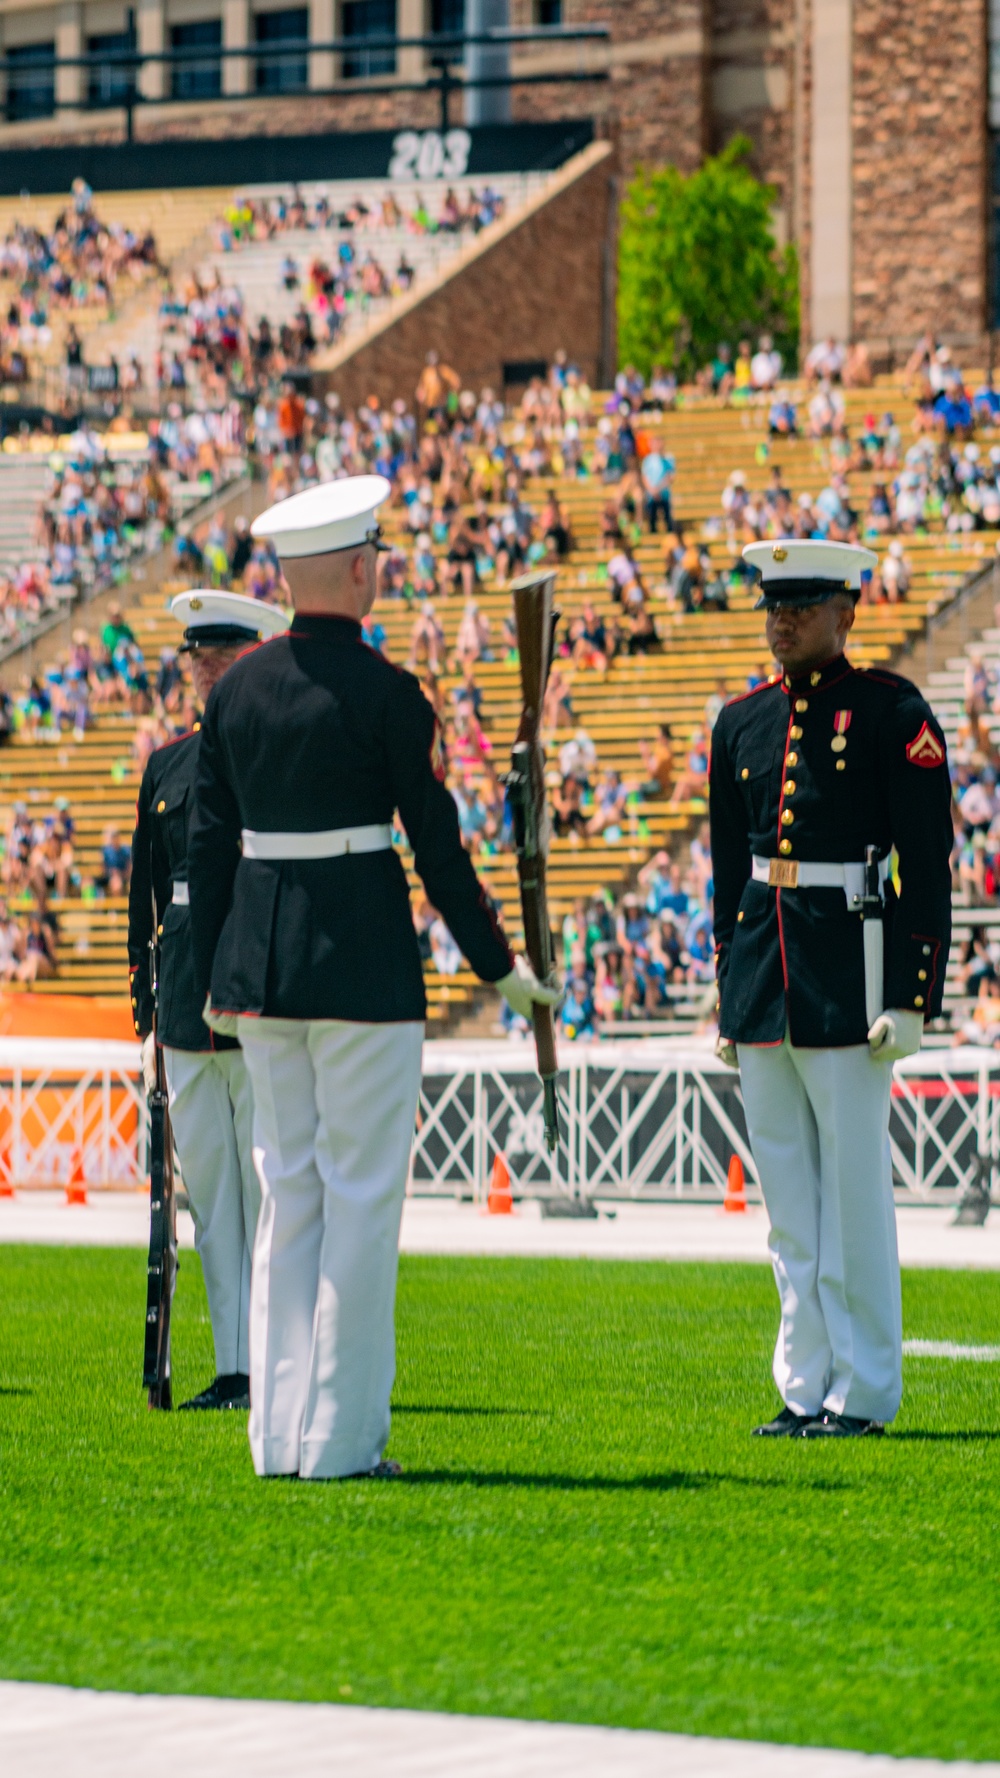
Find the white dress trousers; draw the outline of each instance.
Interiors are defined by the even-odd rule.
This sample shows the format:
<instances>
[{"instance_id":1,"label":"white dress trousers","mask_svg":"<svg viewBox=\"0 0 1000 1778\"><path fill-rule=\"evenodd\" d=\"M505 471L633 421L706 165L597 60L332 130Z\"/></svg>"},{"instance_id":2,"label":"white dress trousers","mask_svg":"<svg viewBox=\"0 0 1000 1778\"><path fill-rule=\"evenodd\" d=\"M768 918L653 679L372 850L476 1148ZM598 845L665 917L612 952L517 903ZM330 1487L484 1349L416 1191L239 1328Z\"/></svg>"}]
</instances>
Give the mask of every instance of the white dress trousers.
<instances>
[{"instance_id":1,"label":"white dress trousers","mask_svg":"<svg viewBox=\"0 0 1000 1778\"><path fill-rule=\"evenodd\" d=\"M379 1462L388 1438L395 1359L394 1313L399 1231L421 1076L423 1022L374 1023L239 1016L239 1035L255 1095L254 1153L263 1194L253 1261L250 1321L250 1446L258 1475L297 1474L305 1478L334 1478L369 1470Z\"/></svg>"},{"instance_id":2,"label":"white dress trousers","mask_svg":"<svg viewBox=\"0 0 1000 1778\"><path fill-rule=\"evenodd\" d=\"M217 1375L249 1372L249 1311L251 1259L260 1200L260 1189L253 1158L253 1095L243 1056L238 1049L196 1053L164 1046L171 1126L195 1225L196 1247L202 1263L214 1340Z\"/></svg>"},{"instance_id":3,"label":"white dress trousers","mask_svg":"<svg viewBox=\"0 0 1000 1778\"><path fill-rule=\"evenodd\" d=\"M780 1301L780 1323L773 1363L774 1380L786 1405L807 1417L825 1409L857 1418L892 1421L900 1405L902 1386L901 1294L888 1133L892 1065L872 1058L867 1045L822 1049L796 1048L787 1039L778 1046L737 1046L749 1138L771 1224L769 1242Z\"/></svg>"}]
</instances>

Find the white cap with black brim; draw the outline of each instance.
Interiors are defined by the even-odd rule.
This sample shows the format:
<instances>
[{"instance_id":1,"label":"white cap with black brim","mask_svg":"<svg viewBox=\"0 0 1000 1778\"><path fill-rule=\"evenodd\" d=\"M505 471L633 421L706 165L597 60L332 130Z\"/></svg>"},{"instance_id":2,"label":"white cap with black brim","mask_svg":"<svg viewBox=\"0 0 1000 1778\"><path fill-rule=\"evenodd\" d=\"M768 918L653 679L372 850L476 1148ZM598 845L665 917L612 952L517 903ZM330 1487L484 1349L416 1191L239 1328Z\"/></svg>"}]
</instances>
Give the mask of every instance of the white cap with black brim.
<instances>
[{"instance_id":1,"label":"white cap with black brim","mask_svg":"<svg viewBox=\"0 0 1000 1778\"><path fill-rule=\"evenodd\" d=\"M250 530L254 538L271 540L280 560L324 555L369 544L379 550L389 548L383 541L375 513L391 496L391 483L382 475L363 475L315 485L268 508L254 520Z\"/></svg>"},{"instance_id":2,"label":"white cap with black brim","mask_svg":"<svg viewBox=\"0 0 1000 1778\"><path fill-rule=\"evenodd\" d=\"M194 588L176 595L168 602L171 613L184 627L184 641L178 652L188 652L200 648L247 646L287 631L289 624L288 614L279 607L256 600L246 595L206 588Z\"/></svg>"},{"instance_id":3,"label":"white cap with black brim","mask_svg":"<svg viewBox=\"0 0 1000 1778\"><path fill-rule=\"evenodd\" d=\"M785 538L747 545L742 552L743 557L761 576L760 596L753 609L800 608L816 605L837 594L847 592L856 602L862 589L862 576L875 568L878 559L874 552L857 545L814 539Z\"/></svg>"}]
</instances>

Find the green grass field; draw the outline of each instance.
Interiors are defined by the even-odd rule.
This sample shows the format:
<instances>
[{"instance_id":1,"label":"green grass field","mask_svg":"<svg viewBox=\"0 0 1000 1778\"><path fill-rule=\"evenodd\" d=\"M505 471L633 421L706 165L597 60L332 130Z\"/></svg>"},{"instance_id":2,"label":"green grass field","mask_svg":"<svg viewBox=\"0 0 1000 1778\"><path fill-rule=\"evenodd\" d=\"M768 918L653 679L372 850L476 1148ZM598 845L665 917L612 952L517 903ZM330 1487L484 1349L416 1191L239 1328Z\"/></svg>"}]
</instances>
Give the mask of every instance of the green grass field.
<instances>
[{"instance_id":1,"label":"green grass field","mask_svg":"<svg viewBox=\"0 0 1000 1778\"><path fill-rule=\"evenodd\" d=\"M241 1417L150 1415L138 1384L145 1257L139 1253L0 1248L0 1677L127 1689L329 1700L572 1720L942 1756L997 1757L1000 1644L1000 1365L907 1359L905 1409L885 1440L831 1445L751 1442L748 1428L776 1405L768 1372L777 1303L765 1267L403 1259L400 1282L397 1405L390 1451L407 1467L401 1484L256 1482ZM1000 1280L987 1274L912 1273L904 1281L907 1336L990 1343L1000 1336ZM175 1315L175 1382L183 1394L212 1374L209 1332L198 1262L184 1255Z\"/></svg>"}]
</instances>

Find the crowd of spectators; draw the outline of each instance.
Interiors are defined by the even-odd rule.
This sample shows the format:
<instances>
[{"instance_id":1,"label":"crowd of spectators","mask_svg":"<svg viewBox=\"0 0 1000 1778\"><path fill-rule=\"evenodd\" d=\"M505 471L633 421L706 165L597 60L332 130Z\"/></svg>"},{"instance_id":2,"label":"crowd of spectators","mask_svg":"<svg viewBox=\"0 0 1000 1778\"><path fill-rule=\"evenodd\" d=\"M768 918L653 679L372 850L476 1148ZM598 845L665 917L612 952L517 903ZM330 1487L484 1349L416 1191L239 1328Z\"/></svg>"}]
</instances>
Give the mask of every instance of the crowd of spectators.
<instances>
[{"instance_id":1,"label":"crowd of spectators","mask_svg":"<svg viewBox=\"0 0 1000 1778\"><path fill-rule=\"evenodd\" d=\"M413 283L414 271L403 252L391 273L370 250L359 254L352 239L341 241L334 256L311 255L306 265L287 254L279 267L280 283L296 300L291 317L274 323L265 312L255 320L247 314L244 296L235 278L224 279L218 269L210 279L193 274L163 297L160 309L161 339L154 367L155 386L204 407L224 405L235 397L248 398L308 369L316 348L335 343L354 312L366 313L374 302L407 291ZM137 362L132 383L143 374Z\"/></svg>"},{"instance_id":2,"label":"crowd of spectators","mask_svg":"<svg viewBox=\"0 0 1000 1778\"><path fill-rule=\"evenodd\" d=\"M988 922L988 911L1000 907L1000 748L992 733L1000 716L1000 672L981 647L968 650L962 688L962 706L948 754L952 779L955 840L952 855L953 894L958 905L983 912L983 924L960 927L952 950L955 965L953 987L959 1007L953 1021L955 1042L1000 1047L1000 927Z\"/></svg>"},{"instance_id":3,"label":"crowd of spectators","mask_svg":"<svg viewBox=\"0 0 1000 1778\"><path fill-rule=\"evenodd\" d=\"M166 651L155 666L148 662L119 603L111 602L101 625L93 631L83 626L73 629L70 647L60 657L23 676L15 693L0 688L0 744L20 735L33 742L58 743L67 738L81 739L103 712L126 712L138 719L139 731L134 744L136 760L143 764L149 750L144 739L144 724L159 712L157 734L164 740L188 730L196 712L188 690L184 687L175 651ZM112 774L116 781L123 782L129 768L119 761Z\"/></svg>"},{"instance_id":4,"label":"crowd of spectators","mask_svg":"<svg viewBox=\"0 0 1000 1778\"><path fill-rule=\"evenodd\" d=\"M391 187L380 198L367 201L359 193L341 208L331 202L328 194L320 189L305 197L296 186L289 193L260 198L239 195L216 222L214 232L218 251L229 252L256 241L267 241L290 231L335 232L344 235L404 230L414 235L476 233L504 215L504 197L488 183L479 192L469 186L465 199L449 184L440 202L429 206L418 188L414 190L412 203L404 207Z\"/></svg>"},{"instance_id":5,"label":"crowd of spectators","mask_svg":"<svg viewBox=\"0 0 1000 1778\"><path fill-rule=\"evenodd\" d=\"M869 542L888 534L910 535L934 526L950 533L966 533L1000 525L1000 446L981 447L975 440L960 445L924 435L903 451L900 429L888 412L879 420L867 414L859 435L852 442L845 427L831 440L827 463L828 481L818 494L793 493L782 477L780 463L771 462L769 484L762 490L750 490L745 471L733 470L721 495L721 515L709 521L708 535L726 534L731 541L782 535ZM871 482L863 501L854 496L848 479L853 472L870 473Z\"/></svg>"},{"instance_id":6,"label":"crowd of spectators","mask_svg":"<svg viewBox=\"0 0 1000 1778\"><path fill-rule=\"evenodd\" d=\"M193 272L163 297L160 310L161 340L153 375L158 390L186 396L202 406L223 405L235 396L252 397L274 389L284 379L307 369L317 348L334 344L355 314L367 314L372 305L411 290L417 272L398 236L455 235L483 228L503 214L504 199L488 185L463 199L450 187L431 211L418 191L405 211L391 190L369 205L360 195L339 210L321 193L305 199L297 190L287 197L237 198L215 225L216 250L235 256L232 271L201 278ZM239 249L294 233L277 269L277 285L296 302L292 315L283 321L249 315L239 281ZM141 387L142 371L137 358L123 369L122 388ZM391 254L377 243L395 236ZM298 239L303 231L310 237L306 246Z\"/></svg>"},{"instance_id":7,"label":"crowd of spectators","mask_svg":"<svg viewBox=\"0 0 1000 1778\"><path fill-rule=\"evenodd\" d=\"M380 560L380 594L409 608L404 662L417 672L441 720L448 777L465 846L480 860L512 851L512 825L480 675L482 665L517 664L512 616L489 615L483 596L535 564L560 565L575 547L572 512L560 492L560 478L597 481L603 490L597 579L608 597L565 599L545 711L553 831L577 847L599 849L648 841L648 804L704 805L714 720L732 693L720 680L695 727L681 739L659 724L641 746L641 770L625 774L619 760L602 758L574 709L574 679L605 676L616 656L665 646L654 612L724 611L741 573L740 547L751 538L791 535L879 541L881 566L862 591L864 600L904 600L913 577L906 539L931 521L955 529L1000 523L1000 452L920 421L908 446L892 414L869 414L851 435L841 390L862 369L827 341L807 370L802 426L823 450L828 482L818 495L794 494L772 457L776 437L799 432L798 406L776 384L782 365L769 340L741 347L710 385L716 397L768 404L767 487L754 491L742 470L729 475L717 517L695 538L674 511L675 460L656 439L652 417L680 399L669 372L644 379L626 366L600 409L581 372L559 353L547 376L532 379L512 416L492 389L467 390L453 369L430 352L411 403L368 401L355 410L303 392L297 374L317 337L304 300L302 334L247 329L238 290L219 279L209 289L192 282L182 296L186 352L174 402L151 428L149 458L124 471L80 448L54 469L39 527L44 592L29 583L23 596L52 598L104 571L115 579L139 538L170 521L170 478L215 477L227 455L251 454L273 500L342 475L379 471L392 480L395 544ZM602 891L568 917L563 937L569 991L562 1019L566 1035L583 1035L625 1021L665 1018L678 1000L696 1001L711 983L711 870L702 836L685 862L658 855L623 897ZM119 611L111 635L77 631L69 659L31 679L0 714L0 726L43 737L84 733L101 706L127 708L136 719L134 764L140 771L151 750L190 726L194 707L174 651L148 663ZM1000 762L970 709L972 760L964 780L961 747L956 751L956 789L963 815L954 868L961 892L988 901L1000 892ZM284 592L277 560L240 520L231 532L215 519L177 536L176 564L193 579L279 600ZM356 216L348 222L289 206L281 214L251 215L241 239L298 227L337 230L338 247L390 223ZM454 973L462 962L434 908L416 914L422 945L443 974ZM128 874L119 835L109 834L100 874L80 892L118 893ZM641 538L662 533L663 567L653 580ZM389 652L389 637L377 611L364 625L368 645ZM185 416L193 362L205 401ZM731 565L720 574L710 543L726 537ZM873 486L865 501L854 498L851 477L870 472ZM943 374L937 347L912 376ZM460 601L459 623L441 621L446 601ZM996 689L987 683L984 708L996 709Z\"/></svg>"},{"instance_id":8,"label":"crowd of spectators","mask_svg":"<svg viewBox=\"0 0 1000 1778\"><path fill-rule=\"evenodd\" d=\"M23 381L29 376L30 354L50 341L55 313L107 307L120 298L122 284L133 287L159 271L157 244L151 231L139 234L123 224L104 221L96 213L90 188L79 177L73 184L70 203L59 213L48 230L17 222L0 243L0 275L4 318L0 327L0 353L4 381ZM70 335L79 345L79 337L71 325ZM80 355L75 353L75 369L82 366Z\"/></svg>"},{"instance_id":9,"label":"crowd of spectators","mask_svg":"<svg viewBox=\"0 0 1000 1778\"><path fill-rule=\"evenodd\" d=\"M51 896L64 897L81 888L74 852L74 822L65 799L59 799L49 815L33 819L25 802L14 805L3 838L2 876L3 892L0 896L0 982L30 984L41 978L52 978L57 972L58 917L50 905Z\"/></svg>"},{"instance_id":10,"label":"crowd of spectators","mask_svg":"<svg viewBox=\"0 0 1000 1778\"><path fill-rule=\"evenodd\" d=\"M51 453L29 543L22 560L0 575L0 645L23 640L42 619L123 580L140 558L155 551L182 521L182 514L244 466L246 445L239 407L224 413L190 413L171 407L162 419L149 421L146 449L121 452L117 448L130 423L123 419L101 432L84 420ZM180 554L189 546L182 534Z\"/></svg>"},{"instance_id":11,"label":"crowd of spectators","mask_svg":"<svg viewBox=\"0 0 1000 1778\"><path fill-rule=\"evenodd\" d=\"M24 984L55 977L59 971L58 948L61 924L52 898L93 901L106 895L121 896L127 893L132 854L128 840L113 824L104 828L98 870L86 877L77 859L75 822L67 798L57 797L49 813L38 815L24 801L13 805L2 839L0 914L0 982Z\"/></svg>"},{"instance_id":12,"label":"crowd of spectators","mask_svg":"<svg viewBox=\"0 0 1000 1778\"><path fill-rule=\"evenodd\" d=\"M566 991L558 1016L562 1036L571 1040L591 1038L642 1022L663 1025L676 1012L707 1018L714 1000L713 889L707 823L692 841L686 866L661 849L639 873L636 887L615 898L609 890L578 901L562 922L561 942ZM524 1023L508 1013L503 1024L514 1033L524 1030Z\"/></svg>"}]
</instances>

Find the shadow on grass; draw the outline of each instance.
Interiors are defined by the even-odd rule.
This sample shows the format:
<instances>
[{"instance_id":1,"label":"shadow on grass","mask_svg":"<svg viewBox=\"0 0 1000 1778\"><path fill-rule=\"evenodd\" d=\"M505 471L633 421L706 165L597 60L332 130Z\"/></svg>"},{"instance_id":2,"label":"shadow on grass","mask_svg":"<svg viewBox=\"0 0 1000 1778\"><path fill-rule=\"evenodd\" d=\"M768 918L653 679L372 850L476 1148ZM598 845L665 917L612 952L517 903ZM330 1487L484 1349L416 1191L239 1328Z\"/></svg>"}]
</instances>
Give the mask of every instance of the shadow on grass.
<instances>
[{"instance_id":1,"label":"shadow on grass","mask_svg":"<svg viewBox=\"0 0 1000 1778\"><path fill-rule=\"evenodd\" d=\"M424 1415L494 1417L549 1417L549 1410L518 1407L475 1406L452 1404L392 1404L392 1415Z\"/></svg>"},{"instance_id":2,"label":"shadow on grass","mask_svg":"<svg viewBox=\"0 0 1000 1778\"><path fill-rule=\"evenodd\" d=\"M820 1491L841 1491L849 1488L849 1483L825 1480L813 1481L800 1478L755 1477L707 1472L670 1471L627 1477L599 1475L570 1475L558 1473L530 1473L503 1471L405 1469L396 1485L422 1486L447 1484L480 1488L499 1488L522 1487L532 1489L577 1492L637 1492L664 1493L702 1490L726 1485L767 1490L789 1487L804 1487Z\"/></svg>"},{"instance_id":3,"label":"shadow on grass","mask_svg":"<svg viewBox=\"0 0 1000 1778\"><path fill-rule=\"evenodd\" d=\"M0 1385L0 1397L28 1397L33 1395L34 1391L28 1387L10 1386L4 1386Z\"/></svg>"}]
</instances>

